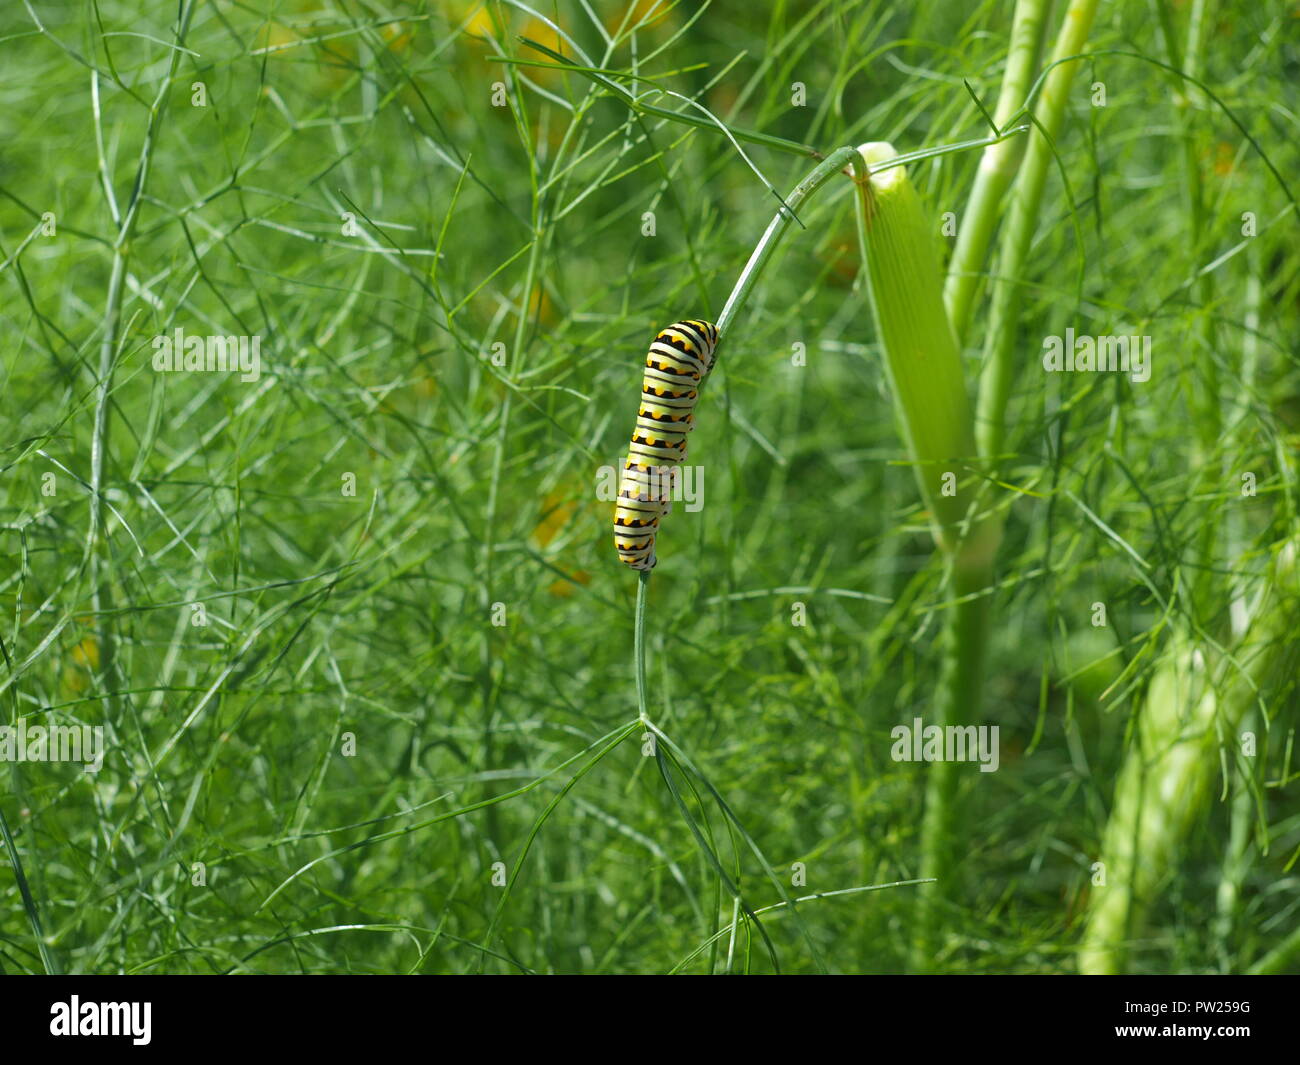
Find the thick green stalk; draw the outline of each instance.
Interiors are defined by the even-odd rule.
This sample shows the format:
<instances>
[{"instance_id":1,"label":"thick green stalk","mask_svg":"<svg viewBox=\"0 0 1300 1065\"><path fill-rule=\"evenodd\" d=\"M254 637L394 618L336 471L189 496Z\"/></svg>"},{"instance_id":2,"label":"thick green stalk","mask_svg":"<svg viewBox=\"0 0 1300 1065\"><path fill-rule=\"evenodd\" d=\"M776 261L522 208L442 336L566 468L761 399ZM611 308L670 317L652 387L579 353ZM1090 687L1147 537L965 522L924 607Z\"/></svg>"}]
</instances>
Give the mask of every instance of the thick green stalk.
<instances>
[{"instance_id":1,"label":"thick green stalk","mask_svg":"<svg viewBox=\"0 0 1300 1065\"><path fill-rule=\"evenodd\" d=\"M978 472L970 408L957 346L942 300L942 280L930 218L902 167L892 167L858 180L860 230L870 300L893 397L896 418L930 515L933 536L947 559L949 589L954 601L947 614L941 643L943 663L929 723L941 727L973 723L979 711L992 563L1001 531L995 518L979 513L985 498ZM944 926L944 904L956 895L955 848L958 837L956 794L960 764L939 761L929 766L921 845L922 877L934 879L922 887L913 965L929 969ZM889 144L867 144L858 149L870 167L897 158Z\"/></svg>"},{"instance_id":2,"label":"thick green stalk","mask_svg":"<svg viewBox=\"0 0 1300 1065\"><path fill-rule=\"evenodd\" d=\"M1007 224L1001 240L997 279L990 286L992 299L978 399L976 433L981 456L996 462L1003 449L1005 414L1013 371L1016 333L1021 301L1021 282L1033 238L1046 179L1053 158L1048 136L1055 140L1061 129L1076 62L1060 62L1084 48L1099 0L1072 0L1065 14L1052 59L1054 65L1047 74L1034 112L1041 129L1030 133L1030 141L1015 187Z\"/></svg>"},{"instance_id":3,"label":"thick green stalk","mask_svg":"<svg viewBox=\"0 0 1300 1065\"><path fill-rule=\"evenodd\" d=\"M958 219L957 239L944 291L949 320L959 343L964 340L988 249L1006 194L1024 153L1024 144L1020 138L1011 138L988 146L983 151L965 211ZM1037 70L1043 25L1048 5L1047 0L1017 0L1005 70L993 116L994 124L1002 130L1022 108Z\"/></svg>"},{"instance_id":4,"label":"thick green stalk","mask_svg":"<svg viewBox=\"0 0 1300 1065\"><path fill-rule=\"evenodd\" d=\"M1079 969L1086 974L1112 974L1124 971L1129 948L1192 826L1204 815L1219 764L1219 742L1237 744L1241 718L1276 677L1289 636L1300 615L1300 587L1296 543L1286 545L1273 567L1268 594L1262 601L1245 635L1233 646L1231 656L1215 655L1180 631L1157 667L1140 714L1135 739L1120 775L1100 851L1106 883L1093 888L1088 920L1079 954Z\"/></svg>"},{"instance_id":5,"label":"thick green stalk","mask_svg":"<svg viewBox=\"0 0 1300 1065\"><path fill-rule=\"evenodd\" d=\"M929 509L934 540L951 556L960 538L959 528L973 499L967 467L976 459L972 421L959 352L942 300L942 280L930 212L924 209L904 167L896 166L858 179L860 232L871 306L893 396L896 416L924 501ZM897 157L892 145L872 142L857 149L870 168Z\"/></svg>"},{"instance_id":6,"label":"thick green stalk","mask_svg":"<svg viewBox=\"0 0 1300 1065\"><path fill-rule=\"evenodd\" d=\"M928 881L919 887L920 903L912 941L913 968L922 971L934 968L934 957L943 942L948 916L944 909L955 896L959 878L958 840L962 837L957 791L961 773L970 773L968 764L938 760L929 764L922 833L920 876ZM957 602L949 608L941 641L942 665L930 723L942 727L973 724L979 712L989 620L989 598L986 592L992 582L991 564L966 568L955 558L949 567L949 586Z\"/></svg>"}]
</instances>

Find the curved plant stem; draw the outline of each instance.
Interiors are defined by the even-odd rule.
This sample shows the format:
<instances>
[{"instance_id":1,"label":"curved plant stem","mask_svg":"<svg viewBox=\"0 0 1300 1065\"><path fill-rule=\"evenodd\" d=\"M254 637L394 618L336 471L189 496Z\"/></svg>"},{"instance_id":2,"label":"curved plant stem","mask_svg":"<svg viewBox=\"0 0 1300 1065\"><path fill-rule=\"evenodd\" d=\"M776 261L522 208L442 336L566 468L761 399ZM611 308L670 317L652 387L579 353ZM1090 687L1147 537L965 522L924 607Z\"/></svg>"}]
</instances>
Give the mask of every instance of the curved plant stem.
<instances>
[{"instance_id":1,"label":"curved plant stem","mask_svg":"<svg viewBox=\"0 0 1300 1065\"><path fill-rule=\"evenodd\" d=\"M723 334L745 304L752 289L794 216L793 211L838 173L848 170L858 182L865 181L870 175L928 158L990 146L1009 141L1028 129L1025 125L1018 125L985 138L960 142L898 155L870 166L863 159L857 147L847 146L835 150L801 181L785 199L785 206L777 212L753 251L716 322L719 333Z\"/></svg>"},{"instance_id":2,"label":"curved plant stem","mask_svg":"<svg viewBox=\"0 0 1300 1065\"><path fill-rule=\"evenodd\" d=\"M788 226L794 218L793 210L842 170L850 166L857 168L862 165L857 150L851 147L842 147L833 152L799 183L786 199L787 208L779 210L763 234L742 271L716 323L720 335L724 334L744 304Z\"/></svg>"}]
</instances>

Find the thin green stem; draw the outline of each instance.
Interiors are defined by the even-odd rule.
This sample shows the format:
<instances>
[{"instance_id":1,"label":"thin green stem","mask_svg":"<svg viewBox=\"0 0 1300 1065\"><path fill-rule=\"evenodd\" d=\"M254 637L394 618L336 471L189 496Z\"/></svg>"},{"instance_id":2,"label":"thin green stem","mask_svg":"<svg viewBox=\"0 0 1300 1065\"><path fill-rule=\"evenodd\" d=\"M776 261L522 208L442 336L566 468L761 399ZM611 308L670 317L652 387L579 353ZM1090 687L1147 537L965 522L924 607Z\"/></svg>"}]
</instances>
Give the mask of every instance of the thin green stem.
<instances>
[{"instance_id":1,"label":"thin green stem","mask_svg":"<svg viewBox=\"0 0 1300 1065\"><path fill-rule=\"evenodd\" d=\"M649 583L651 575L650 571L641 571L639 575L635 613L634 650L636 681L639 717L642 723L649 724L647 703L645 631L645 618Z\"/></svg>"},{"instance_id":2,"label":"thin green stem","mask_svg":"<svg viewBox=\"0 0 1300 1065\"><path fill-rule=\"evenodd\" d=\"M1231 952L1242 923L1241 899L1244 886L1261 849L1255 844L1253 830L1257 821L1267 850L1267 825L1261 815L1264 807L1263 786L1258 758L1237 754L1234 769L1235 791L1232 798L1230 841L1222 862L1216 901L1215 943L1224 972L1231 970ZM1258 356L1257 330L1262 308L1263 286L1260 281L1257 248L1253 247L1247 253L1248 264L1245 297L1245 325L1239 373L1242 388L1233 396L1226 396L1225 420L1229 425L1246 421L1249 409L1249 396L1254 394ZM1246 516L1238 508L1229 508L1224 524L1227 556L1235 560L1244 558L1250 550ZM1249 625L1249 589L1240 583L1234 589L1229 612L1234 637L1240 639ZM1238 732L1259 732L1260 719L1253 706L1244 715Z\"/></svg>"},{"instance_id":3,"label":"thin green stem","mask_svg":"<svg viewBox=\"0 0 1300 1065\"><path fill-rule=\"evenodd\" d=\"M32 894L10 829L2 810L0 810L0 833L13 868L24 910L27 915L46 974L56 975L57 971L47 945L36 902Z\"/></svg>"}]
</instances>

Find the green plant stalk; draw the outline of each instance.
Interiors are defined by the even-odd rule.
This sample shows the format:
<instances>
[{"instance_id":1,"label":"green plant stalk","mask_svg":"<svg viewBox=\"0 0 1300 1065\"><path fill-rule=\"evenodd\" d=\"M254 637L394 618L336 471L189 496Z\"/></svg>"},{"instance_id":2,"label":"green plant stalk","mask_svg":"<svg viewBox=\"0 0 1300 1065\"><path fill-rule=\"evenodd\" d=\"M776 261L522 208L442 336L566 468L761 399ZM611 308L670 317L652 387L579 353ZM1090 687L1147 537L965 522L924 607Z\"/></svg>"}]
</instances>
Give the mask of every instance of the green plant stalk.
<instances>
[{"instance_id":1,"label":"green plant stalk","mask_svg":"<svg viewBox=\"0 0 1300 1065\"><path fill-rule=\"evenodd\" d=\"M870 302L901 433L911 459L923 501L929 509L935 542L950 556L955 552L970 499L969 484L954 493L952 479L958 480L976 457L971 416L958 348L942 300L942 282L931 215L925 210L903 167L893 167L857 179L859 228ZM872 142L858 149L869 168L897 157L892 145Z\"/></svg>"},{"instance_id":2,"label":"green plant stalk","mask_svg":"<svg viewBox=\"0 0 1300 1065\"><path fill-rule=\"evenodd\" d=\"M985 498L976 455L971 413L957 345L943 304L942 279L930 217L902 167L874 169L897 156L891 145L876 143L858 149L873 172L866 180L858 178L860 235L869 297L894 401L896 419L930 516L933 536L946 559L948 585L954 600L947 614L941 642L943 663L929 724L942 727L973 722L979 710L987 626L988 596L1000 528L995 516L981 512ZM956 895L955 841L959 835L956 800L958 765L939 761L929 765L925 811L921 835L921 876L932 882L923 885L914 946L914 968L929 968L941 937L945 903Z\"/></svg>"},{"instance_id":3,"label":"green plant stalk","mask_svg":"<svg viewBox=\"0 0 1300 1065\"><path fill-rule=\"evenodd\" d=\"M1203 815L1219 765L1220 736L1234 746L1242 718L1277 675L1287 641L1300 614L1300 574L1297 570L1297 543L1287 543L1274 564L1268 593L1261 601L1248 630L1228 656L1220 655L1207 663L1208 653L1185 632L1176 633L1154 674L1138 720L1135 738L1121 772L1100 850L1107 883L1094 887L1079 955L1079 970L1087 975L1114 974L1125 970L1130 942L1142 922L1192 826Z\"/></svg>"},{"instance_id":4,"label":"green plant stalk","mask_svg":"<svg viewBox=\"0 0 1300 1065\"><path fill-rule=\"evenodd\" d=\"M1096 896L1079 963L1083 972L1121 972L1127 962L1127 941L1149 907L1149 895L1174 858L1147 838L1171 820L1161 801L1171 788L1187 787L1185 819L1204 807L1220 758L1211 728L1217 712L1219 726L1230 738L1255 720L1250 687L1241 683L1216 699L1220 684L1195 697L1182 696L1192 709L1185 724L1191 735L1179 751L1149 765L1137 760L1141 747L1131 752L1120 780L1102 851L1117 854L1116 884ZM1208 310L1214 299L1214 279L1207 273L1192 288L1203 310L1198 326L1197 374L1188 375L1187 402L1197 428L1191 461L1198 472L1195 495L1208 496L1222 480L1223 470L1215 458L1223 425L1214 321ZM1235 757L1230 840L1223 859L1213 931L1219 956L1226 960L1236 921L1240 889L1251 863L1250 833L1254 803L1251 759ZM1200 248L1208 214L1189 107L1191 88L1179 87L1178 106L1182 137L1188 252L1193 261ZM1208 5L1198 0L1190 12L1185 53L1180 49L1174 9L1166 0L1156 0L1154 6L1169 65L1193 79L1198 75ZM1199 563L1191 581L1190 602L1194 618L1206 625L1218 608L1216 561L1222 519L1212 515L1198 530L1195 554ZM1172 717L1179 709L1165 684L1153 684L1139 724L1139 739L1148 745L1160 733L1180 726ZM1280 636L1276 618L1265 618L1238 639L1257 642L1260 628ZM1176 817L1159 842L1183 837L1187 824ZM1266 678L1268 662L1254 664L1256 679ZM1147 845L1139 867L1128 844L1135 849ZM1197 743L1198 714L1209 716L1201 725L1203 736ZM1194 645L1184 636L1184 657L1194 653ZM1140 787L1156 787L1156 795L1144 799Z\"/></svg>"},{"instance_id":5,"label":"green plant stalk","mask_svg":"<svg viewBox=\"0 0 1300 1065\"><path fill-rule=\"evenodd\" d=\"M959 343L965 339L975 295L978 289L988 249L1008 189L1017 171L1024 153L1024 142L1017 137L989 145L982 153L966 208L958 221L957 239L945 284L944 297L950 323ZM1037 70L1043 27L1048 6L1047 0L1016 0L1006 65L993 117L997 130L1003 129L1022 108Z\"/></svg>"},{"instance_id":6,"label":"green plant stalk","mask_svg":"<svg viewBox=\"0 0 1300 1065\"><path fill-rule=\"evenodd\" d=\"M974 723L980 709L989 623L989 588L992 583L992 567L963 567L957 559L951 560L947 583L957 600L947 612L940 646L941 664L931 723L941 727ZM929 764L921 837L921 877L927 881L920 888L920 906L911 946L913 968L922 972L934 967L934 956L943 943L947 918L946 907L956 896L960 880L957 842L961 837L958 796L961 773L970 771L965 764L940 760Z\"/></svg>"},{"instance_id":7,"label":"green plant stalk","mask_svg":"<svg viewBox=\"0 0 1300 1065\"><path fill-rule=\"evenodd\" d=\"M1014 189L1007 224L1001 237L997 279L991 283L991 310L985 344L976 415L976 435L981 456L995 463L1003 450L1005 413L1012 379L1016 332L1022 295L1021 282L1035 230L1047 174L1053 159L1051 141L1060 133L1076 62L1062 62L1083 49L1097 8L1097 0L1072 0L1065 14L1053 55L1035 110L1039 130L1031 135Z\"/></svg>"},{"instance_id":8,"label":"green plant stalk","mask_svg":"<svg viewBox=\"0 0 1300 1065\"><path fill-rule=\"evenodd\" d=\"M1183 375L1186 398L1196 432L1191 460L1201 473L1194 493L1199 496L1211 496L1224 477L1221 464L1214 462L1222 430L1221 390L1216 356L1218 349L1214 318L1210 311L1215 299L1214 275L1202 272L1193 285L1195 299L1201 310L1197 325L1197 373ZM1208 217L1201 163L1198 158L1193 101L1199 98L1192 83L1179 83L1176 99L1183 153L1184 198L1188 217L1186 233L1188 262L1198 261ZM1175 18L1170 0L1158 0L1159 22L1169 65L1182 69L1188 78L1199 77L1204 38L1203 28L1208 16L1206 0L1196 0L1190 13L1185 53L1178 46ZM1203 620L1213 613L1218 599L1215 593L1215 561L1221 522L1213 517L1201 523L1196 540L1200 564L1192 579L1192 599Z\"/></svg>"},{"instance_id":9,"label":"green plant stalk","mask_svg":"<svg viewBox=\"0 0 1300 1065\"><path fill-rule=\"evenodd\" d=\"M487 491L482 549L482 580L479 602L486 618L493 599L496 523L500 485L513 409L514 391L507 389L503 398ZM542 266L544 247L542 217L544 208L537 162L532 153L528 153L527 162L530 190L530 222L538 238L531 242L523 281L521 307L516 317L514 335L505 375L508 379L517 372L525 350L529 318L529 302ZM484 626L480 651L481 735L482 765L485 772L494 771L496 759L494 722L500 685L496 670L491 627ZM515 105L509 109L523 144L527 143L528 123L525 100L517 80L512 72ZM489 839L500 839L498 811L492 806L485 815ZM494 12L493 18L498 34L505 31ZM486 959L480 954L480 967Z\"/></svg>"}]
</instances>

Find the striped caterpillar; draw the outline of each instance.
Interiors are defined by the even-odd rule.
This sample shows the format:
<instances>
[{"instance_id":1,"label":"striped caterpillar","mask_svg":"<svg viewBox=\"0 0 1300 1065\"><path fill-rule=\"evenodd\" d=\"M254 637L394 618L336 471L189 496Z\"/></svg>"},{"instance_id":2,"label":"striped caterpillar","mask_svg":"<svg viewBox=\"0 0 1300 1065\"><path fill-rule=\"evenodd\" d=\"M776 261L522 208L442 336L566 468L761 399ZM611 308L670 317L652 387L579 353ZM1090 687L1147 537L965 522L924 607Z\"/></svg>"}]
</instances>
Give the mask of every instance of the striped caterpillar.
<instances>
[{"instance_id":1,"label":"striped caterpillar","mask_svg":"<svg viewBox=\"0 0 1300 1065\"><path fill-rule=\"evenodd\" d=\"M614 537L620 560L638 571L649 571L656 565L655 540L661 517L671 511L671 490L676 468L686 455L686 436L693 428L698 385L711 369L719 333L713 324L702 320L682 320L663 329L654 339L647 354L637 420L621 480L615 510Z\"/></svg>"}]
</instances>

